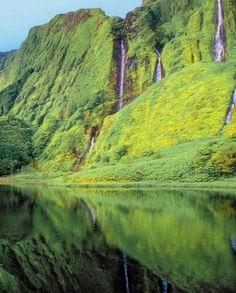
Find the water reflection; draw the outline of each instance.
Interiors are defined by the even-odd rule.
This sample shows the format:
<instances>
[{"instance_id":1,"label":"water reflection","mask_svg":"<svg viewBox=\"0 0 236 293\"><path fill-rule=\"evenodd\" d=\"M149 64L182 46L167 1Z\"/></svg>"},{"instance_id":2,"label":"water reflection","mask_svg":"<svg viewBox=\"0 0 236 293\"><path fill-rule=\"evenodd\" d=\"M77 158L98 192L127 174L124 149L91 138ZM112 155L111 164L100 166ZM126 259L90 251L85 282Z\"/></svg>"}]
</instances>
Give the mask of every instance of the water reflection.
<instances>
[{"instance_id":1,"label":"water reflection","mask_svg":"<svg viewBox=\"0 0 236 293\"><path fill-rule=\"evenodd\" d=\"M50 188L41 186L19 188L1 186L0 194L0 288L8 292L165 292L236 292L236 260L235 256L236 222L236 204L235 195L227 195L215 193L191 191L88 191Z\"/></svg>"}]
</instances>

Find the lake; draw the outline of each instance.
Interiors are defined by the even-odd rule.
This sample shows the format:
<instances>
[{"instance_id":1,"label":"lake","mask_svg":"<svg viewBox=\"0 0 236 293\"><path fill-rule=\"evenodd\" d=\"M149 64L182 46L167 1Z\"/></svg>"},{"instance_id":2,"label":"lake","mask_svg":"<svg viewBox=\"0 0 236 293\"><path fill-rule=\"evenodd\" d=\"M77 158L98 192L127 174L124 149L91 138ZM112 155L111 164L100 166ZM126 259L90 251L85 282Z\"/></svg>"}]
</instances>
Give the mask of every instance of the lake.
<instances>
[{"instance_id":1,"label":"lake","mask_svg":"<svg viewBox=\"0 0 236 293\"><path fill-rule=\"evenodd\" d=\"M183 190L84 190L31 185L18 187L10 186L0 186L0 292L109 292L225 292L236 292L236 192Z\"/></svg>"}]
</instances>

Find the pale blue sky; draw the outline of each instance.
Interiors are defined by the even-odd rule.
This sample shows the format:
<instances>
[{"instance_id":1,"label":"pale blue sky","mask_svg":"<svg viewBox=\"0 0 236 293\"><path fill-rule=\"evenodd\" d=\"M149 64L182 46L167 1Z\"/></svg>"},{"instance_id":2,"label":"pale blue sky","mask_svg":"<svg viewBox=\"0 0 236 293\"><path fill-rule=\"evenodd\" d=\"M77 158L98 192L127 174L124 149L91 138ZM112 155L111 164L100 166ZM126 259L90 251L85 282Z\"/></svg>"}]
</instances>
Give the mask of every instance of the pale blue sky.
<instances>
[{"instance_id":1,"label":"pale blue sky","mask_svg":"<svg viewBox=\"0 0 236 293\"><path fill-rule=\"evenodd\" d=\"M126 13L138 6L140 6L142 1L140 0L0 0L0 51L7 51L13 49L20 47L19 46L26 37L28 32L31 27L48 22L55 14L76 10L80 8L84 8L101 7L109 15L116 15L124 17Z\"/></svg>"}]
</instances>

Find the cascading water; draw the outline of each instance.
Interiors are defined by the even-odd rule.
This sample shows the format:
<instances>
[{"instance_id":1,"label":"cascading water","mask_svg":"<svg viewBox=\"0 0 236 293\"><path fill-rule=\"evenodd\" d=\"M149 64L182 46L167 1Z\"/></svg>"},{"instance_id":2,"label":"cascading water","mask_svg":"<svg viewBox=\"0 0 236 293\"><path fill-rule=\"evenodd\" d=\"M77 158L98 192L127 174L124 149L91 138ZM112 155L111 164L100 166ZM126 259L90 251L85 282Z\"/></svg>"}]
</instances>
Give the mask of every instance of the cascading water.
<instances>
[{"instance_id":1,"label":"cascading water","mask_svg":"<svg viewBox=\"0 0 236 293\"><path fill-rule=\"evenodd\" d=\"M164 77L164 68L162 62L161 55L158 50L157 52L156 50L157 56L158 54L158 58L155 74L155 80L156 82L162 80Z\"/></svg>"},{"instance_id":2,"label":"cascading water","mask_svg":"<svg viewBox=\"0 0 236 293\"><path fill-rule=\"evenodd\" d=\"M79 162L79 166L78 171L81 165L86 159L89 154L92 150L94 146L95 142L95 136L92 136L89 142L89 144L85 152L81 158Z\"/></svg>"},{"instance_id":3,"label":"cascading water","mask_svg":"<svg viewBox=\"0 0 236 293\"><path fill-rule=\"evenodd\" d=\"M126 293L130 293L129 285L128 270L128 266L127 257L126 253L123 253L123 259L124 271L125 281L126 289Z\"/></svg>"},{"instance_id":4,"label":"cascading water","mask_svg":"<svg viewBox=\"0 0 236 293\"><path fill-rule=\"evenodd\" d=\"M124 87L125 89L125 80L126 62L126 49L124 40L122 39L120 43L121 53L120 70L119 87L119 98L118 111L120 111L123 107Z\"/></svg>"},{"instance_id":5,"label":"cascading water","mask_svg":"<svg viewBox=\"0 0 236 293\"><path fill-rule=\"evenodd\" d=\"M222 0L217 0L218 6L218 15L217 20L218 24L217 27L217 31L215 39L215 61L220 62L224 61L225 59L225 55L226 51L225 47L226 47L225 41L226 37L225 38L224 20L224 16Z\"/></svg>"},{"instance_id":6,"label":"cascading water","mask_svg":"<svg viewBox=\"0 0 236 293\"><path fill-rule=\"evenodd\" d=\"M225 122L226 125L230 123L232 119L232 117L233 111L236 106L236 89L235 87L234 91L231 105L230 106L229 112L227 114Z\"/></svg>"},{"instance_id":7,"label":"cascading water","mask_svg":"<svg viewBox=\"0 0 236 293\"><path fill-rule=\"evenodd\" d=\"M93 136L90 141L87 151L87 155L90 153L94 146L95 142L95 137Z\"/></svg>"}]
</instances>

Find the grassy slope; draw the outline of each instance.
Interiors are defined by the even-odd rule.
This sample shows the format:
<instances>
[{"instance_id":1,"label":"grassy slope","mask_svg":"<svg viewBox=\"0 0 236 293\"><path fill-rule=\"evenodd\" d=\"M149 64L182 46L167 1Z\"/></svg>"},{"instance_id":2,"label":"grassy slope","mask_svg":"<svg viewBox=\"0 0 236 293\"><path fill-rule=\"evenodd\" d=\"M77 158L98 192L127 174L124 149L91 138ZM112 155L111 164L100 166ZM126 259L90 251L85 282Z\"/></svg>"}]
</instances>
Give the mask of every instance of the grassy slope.
<instances>
[{"instance_id":1,"label":"grassy slope","mask_svg":"<svg viewBox=\"0 0 236 293\"><path fill-rule=\"evenodd\" d=\"M222 128L227 109L231 99L232 90L234 86L234 82L233 78L236 67L232 64L203 64L199 63L185 68L177 73L171 75L161 82L152 86L152 87L134 102L128 106L121 112L107 119L103 127L101 134L94 151L91 160L100 161L116 161L118 151L126 147L126 152L122 158L130 158L139 157L149 153L156 152L168 146L204 137L210 137L218 134Z\"/></svg>"},{"instance_id":2,"label":"grassy slope","mask_svg":"<svg viewBox=\"0 0 236 293\"><path fill-rule=\"evenodd\" d=\"M142 16L154 14L158 20L157 27L152 27L156 37L156 45L163 50L162 56L167 78L160 83L154 85L139 98L121 112L106 119L98 141L88 161L87 167L80 174L72 176L72 181L76 179L80 183L106 181L112 182L127 181L193 181L210 180L213 174L208 174L206 170L201 174L192 170L193 161L199 156L198 151L207 147L209 140L220 133L224 123L225 116L232 98L232 94L235 84L234 80L235 70L235 47L231 44L236 44L234 23L235 17L235 5L230 1L225 1L225 11L228 55L226 64L213 63L213 44L215 32L215 21L216 7L214 3L209 1L190 3L186 1L180 2L157 1L145 10ZM140 43L143 38L137 38L129 42L129 54L145 47ZM232 136L234 132L232 123L225 131ZM140 35L147 33L140 31ZM140 21L137 17L136 23ZM138 77L142 75L137 72Z\"/></svg>"}]
</instances>

